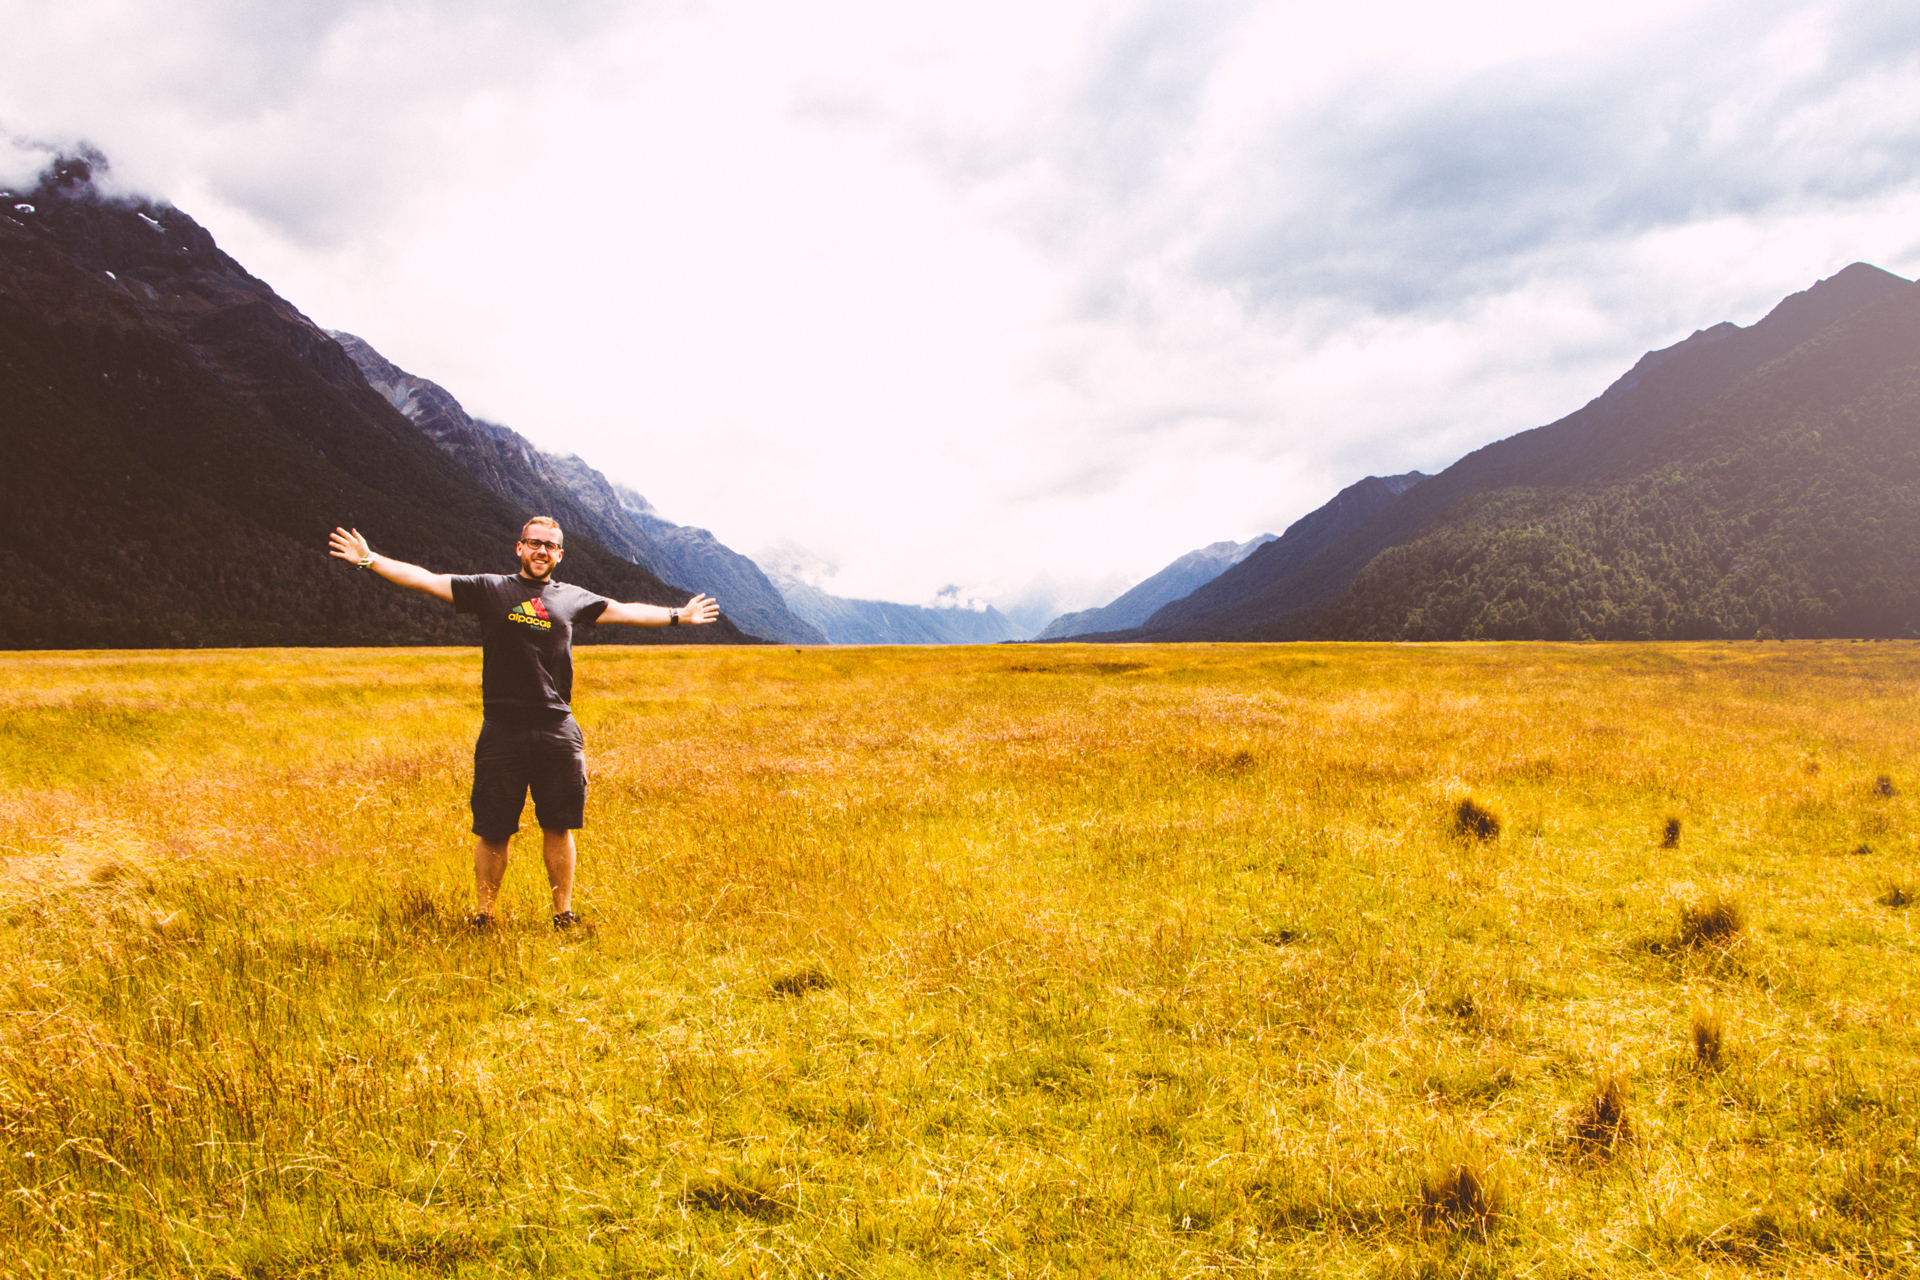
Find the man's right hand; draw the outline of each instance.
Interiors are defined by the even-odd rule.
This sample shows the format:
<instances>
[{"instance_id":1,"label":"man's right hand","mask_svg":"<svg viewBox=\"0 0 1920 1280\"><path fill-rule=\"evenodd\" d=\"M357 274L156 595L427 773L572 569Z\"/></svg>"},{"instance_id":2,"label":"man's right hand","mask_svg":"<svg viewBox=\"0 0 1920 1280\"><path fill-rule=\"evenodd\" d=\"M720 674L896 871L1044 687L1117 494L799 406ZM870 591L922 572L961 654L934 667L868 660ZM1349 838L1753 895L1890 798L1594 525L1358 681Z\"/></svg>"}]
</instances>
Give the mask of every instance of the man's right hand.
<instances>
[{"instance_id":1,"label":"man's right hand","mask_svg":"<svg viewBox=\"0 0 1920 1280\"><path fill-rule=\"evenodd\" d=\"M363 568L372 556L370 545L357 531L336 527L329 538L329 549L332 556L345 560Z\"/></svg>"},{"instance_id":2,"label":"man's right hand","mask_svg":"<svg viewBox=\"0 0 1920 1280\"><path fill-rule=\"evenodd\" d=\"M385 556L375 558L366 539L356 531L336 527L329 538L330 554L364 568L400 586L427 594L451 603L453 596L451 575L433 573L418 566Z\"/></svg>"}]
</instances>

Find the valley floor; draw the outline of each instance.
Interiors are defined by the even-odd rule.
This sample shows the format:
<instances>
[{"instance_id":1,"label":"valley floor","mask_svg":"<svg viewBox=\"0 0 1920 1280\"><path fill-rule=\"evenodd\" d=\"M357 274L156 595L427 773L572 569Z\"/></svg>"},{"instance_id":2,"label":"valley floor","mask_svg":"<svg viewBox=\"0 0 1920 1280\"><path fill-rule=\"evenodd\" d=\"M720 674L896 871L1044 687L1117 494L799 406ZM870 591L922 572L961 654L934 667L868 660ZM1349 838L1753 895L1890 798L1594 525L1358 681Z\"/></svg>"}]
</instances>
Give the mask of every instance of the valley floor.
<instances>
[{"instance_id":1,"label":"valley floor","mask_svg":"<svg viewBox=\"0 0 1920 1280\"><path fill-rule=\"evenodd\" d=\"M550 931L535 844L519 839L499 931L473 937L466 806L479 665L471 649L0 654L0 1230L18 1274L235 1276L550 1275L1576 1275L1915 1274L1920 1263L1920 967L1911 901L1920 888L1920 646L1811 644L1106 646L765 650L592 648L578 654L578 705L593 777L573 936Z\"/></svg>"}]
</instances>

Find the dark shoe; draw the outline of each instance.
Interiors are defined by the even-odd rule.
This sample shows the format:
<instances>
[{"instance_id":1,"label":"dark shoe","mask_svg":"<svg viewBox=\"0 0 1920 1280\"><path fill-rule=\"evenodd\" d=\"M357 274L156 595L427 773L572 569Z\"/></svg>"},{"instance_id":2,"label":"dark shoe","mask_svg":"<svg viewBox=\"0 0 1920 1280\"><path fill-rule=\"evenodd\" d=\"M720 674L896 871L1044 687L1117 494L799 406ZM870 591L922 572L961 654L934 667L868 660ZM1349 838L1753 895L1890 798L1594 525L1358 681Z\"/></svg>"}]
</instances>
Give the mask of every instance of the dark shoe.
<instances>
[{"instance_id":1,"label":"dark shoe","mask_svg":"<svg viewBox=\"0 0 1920 1280\"><path fill-rule=\"evenodd\" d=\"M483 935L491 933L494 927L494 919L492 915L485 913L479 913L470 918L469 925L472 932Z\"/></svg>"},{"instance_id":2,"label":"dark shoe","mask_svg":"<svg viewBox=\"0 0 1920 1280\"><path fill-rule=\"evenodd\" d=\"M569 930L579 924L579 919L575 913L570 910L553 915L553 927L557 930Z\"/></svg>"}]
</instances>

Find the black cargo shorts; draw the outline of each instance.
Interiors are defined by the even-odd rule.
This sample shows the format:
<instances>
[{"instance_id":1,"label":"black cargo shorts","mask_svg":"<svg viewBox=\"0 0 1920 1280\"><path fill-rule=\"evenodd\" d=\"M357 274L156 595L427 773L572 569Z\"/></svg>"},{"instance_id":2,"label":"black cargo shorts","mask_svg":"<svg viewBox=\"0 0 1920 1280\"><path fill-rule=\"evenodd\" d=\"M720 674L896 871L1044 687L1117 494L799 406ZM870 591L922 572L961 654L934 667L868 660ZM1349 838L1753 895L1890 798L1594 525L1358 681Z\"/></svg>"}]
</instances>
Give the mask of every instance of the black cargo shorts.
<instances>
[{"instance_id":1,"label":"black cargo shorts","mask_svg":"<svg viewBox=\"0 0 1920 1280\"><path fill-rule=\"evenodd\" d=\"M474 751L474 777L470 800L474 834L490 841L505 841L518 830L526 798L531 791L538 823L543 830L574 830L583 826L586 785L583 736L572 715L518 717L489 715L484 720Z\"/></svg>"}]
</instances>

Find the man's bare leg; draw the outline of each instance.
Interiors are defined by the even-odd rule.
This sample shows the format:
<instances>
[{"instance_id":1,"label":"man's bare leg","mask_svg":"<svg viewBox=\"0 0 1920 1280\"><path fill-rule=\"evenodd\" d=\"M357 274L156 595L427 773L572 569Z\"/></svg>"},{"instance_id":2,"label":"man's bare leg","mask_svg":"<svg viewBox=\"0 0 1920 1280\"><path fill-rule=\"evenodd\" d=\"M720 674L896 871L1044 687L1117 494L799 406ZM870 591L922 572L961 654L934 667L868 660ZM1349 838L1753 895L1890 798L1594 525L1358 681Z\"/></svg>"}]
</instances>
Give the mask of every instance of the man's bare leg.
<instances>
[{"instance_id":1,"label":"man's bare leg","mask_svg":"<svg viewBox=\"0 0 1920 1280\"><path fill-rule=\"evenodd\" d=\"M491 917L494 912L495 901L508 865L509 840L491 841L477 836L474 851L474 863L477 910L480 915Z\"/></svg>"},{"instance_id":2,"label":"man's bare leg","mask_svg":"<svg viewBox=\"0 0 1920 1280\"><path fill-rule=\"evenodd\" d=\"M573 830L543 830L543 853L552 894L553 911L556 916L570 911L576 861L576 846Z\"/></svg>"}]
</instances>

